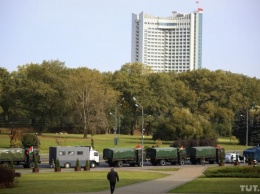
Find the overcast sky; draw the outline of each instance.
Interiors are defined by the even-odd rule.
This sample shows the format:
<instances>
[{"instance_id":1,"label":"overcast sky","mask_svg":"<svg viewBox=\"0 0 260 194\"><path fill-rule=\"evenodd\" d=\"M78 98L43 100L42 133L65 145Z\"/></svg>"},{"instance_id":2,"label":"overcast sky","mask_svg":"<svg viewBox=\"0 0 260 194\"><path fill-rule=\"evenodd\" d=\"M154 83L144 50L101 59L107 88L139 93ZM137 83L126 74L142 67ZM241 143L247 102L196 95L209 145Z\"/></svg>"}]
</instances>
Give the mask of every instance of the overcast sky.
<instances>
[{"instance_id":1,"label":"overcast sky","mask_svg":"<svg viewBox=\"0 0 260 194\"><path fill-rule=\"evenodd\" d=\"M5 67L9 72L17 70L18 66L30 63L42 63L43 60L61 60L68 68L87 67L91 69L96 69L102 72L119 70L123 64L130 62L131 58L131 19L132 13L138 14L143 11L149 14L162 17L170 16L174 10L183 13L191 13L199 7L204 9L203 18L203 48L202 67L214 71L218 69L246 75L252 77L260 78L260 0L200 0L198 5L195 0L76 0L0 0L0 67Z\"/></svg>"}]
</instances>

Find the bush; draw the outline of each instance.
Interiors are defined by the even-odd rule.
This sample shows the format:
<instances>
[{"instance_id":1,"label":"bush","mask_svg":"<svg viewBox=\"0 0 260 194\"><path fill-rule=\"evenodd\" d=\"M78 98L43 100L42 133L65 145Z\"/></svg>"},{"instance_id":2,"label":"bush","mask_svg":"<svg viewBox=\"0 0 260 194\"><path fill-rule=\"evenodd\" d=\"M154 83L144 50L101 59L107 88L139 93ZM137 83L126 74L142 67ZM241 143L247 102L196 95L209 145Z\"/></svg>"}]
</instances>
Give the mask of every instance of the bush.
<instances>
[{"instance_id":1,"label":"bush","mask_svg":"<svg viewBox=\"0 0 260 194\"><path fill-rule=\"evenodd\" d=\"M77 159L76 162L76 167L80 167L79 159Z\"/></svg>"},{"instance_id":2,"label":"bush","mask_svg":"<svg viewBox=\"0 0 260 194\"><path fill-rule=\"evenodd\" d=\"M15 186L15 174L14 170L11 169L7 167L0 165L0 189L7 188L11 188Z\"/></svg>"},{"instance_id":3,"label":"bush","mask_svg":"<svg viewBox=\"0 0 260 194\"><path fill-rule=\"evenodd\" d=\"M60 162L58 158L56 160L55 166L56 168L60 168Z\"/></svg>"},{"instance_id":4,"label":"bush","mask_svg":"<svg viewBox=\"0 0 260 194\"><path fill-rule=\"evenodd\" d=\"M244 166L230 166L226 167L210 167L205 170L204 175L207 177L227 177L246 178L260 178L260 167Z\"/></svg>"},{"instance_id":5,"label":"bush","mask_svg":"<svg viewBox=\"0 0 260 194\"><path fill-rule=\"evenodd\" d=\"M40 143L40 141L38 137L34 134L30 134L26 133L28 134L24 134L22 138L22 144L24 148L27 148L33 146L37 148L39 147Z\"/></svg>"}]
</instances>

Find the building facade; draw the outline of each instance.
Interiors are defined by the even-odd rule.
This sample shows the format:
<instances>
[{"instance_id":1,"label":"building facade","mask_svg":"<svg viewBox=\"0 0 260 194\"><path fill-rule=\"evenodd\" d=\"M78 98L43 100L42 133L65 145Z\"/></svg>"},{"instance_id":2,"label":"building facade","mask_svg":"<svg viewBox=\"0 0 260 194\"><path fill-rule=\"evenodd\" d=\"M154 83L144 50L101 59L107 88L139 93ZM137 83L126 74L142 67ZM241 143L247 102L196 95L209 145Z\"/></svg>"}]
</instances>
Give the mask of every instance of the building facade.
<instances>
[{"instance_id":1,"label":"building facade","mask_svg":"<svg viewBox=\"0 0 260 194\"><path fill-rule=\"evenodd\" d=\"M132 14L132 27L131 62L140 62L151 67L152 70L156 72L167 72L171 71L180 72L190 71L202 68L202 31L203 11L200 7L198 10L188 14L173 12L171 16L167 17L158 17L146 14L143 12L138 15L136 14Z\"/></svg>"}]
</instances>

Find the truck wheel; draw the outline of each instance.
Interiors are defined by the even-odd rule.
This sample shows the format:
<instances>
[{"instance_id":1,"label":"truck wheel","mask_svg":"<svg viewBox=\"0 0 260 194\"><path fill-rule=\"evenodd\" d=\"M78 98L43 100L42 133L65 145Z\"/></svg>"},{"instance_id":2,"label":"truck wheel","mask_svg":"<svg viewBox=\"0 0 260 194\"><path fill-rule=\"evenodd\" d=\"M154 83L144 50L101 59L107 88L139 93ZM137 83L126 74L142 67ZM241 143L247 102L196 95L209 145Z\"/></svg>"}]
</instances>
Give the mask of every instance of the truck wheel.
<instances>
[{"instance_id":1,"label":"truck wheel","mask_svg":"<svg viewBox=\"0 0 260 194\"><path fill-rule=\"evenodd\" d=\"M3 162L2 165L6 167L9 167L10 164L7 162Z\"/></svg>"},{"instance_id":2,"label":"truck wheel","mask_svg":"<svg viewBox=\"0 0 260 194\"><path fill-rule=\"evenodd\" d=\"M91 168L95 168L96 167L96 163L95 162L91 162L90 165Z\"/></svg>"},{"instance_id":3,"label":"truck wheel","mask_svg":"<svg viewBox=\"0 0 260 194\"><path fill-rule=\"evenodd\" d=\"M165 166L166 163L165 160L160 160L160 164L161 166Z\"/></svg>"},{"instance_id":4,"label":"truck wheel","mask_svg":"<svg viewBox=\"0 0 260 194\"><path fill-rule=\"evenodd\" d=\"M34 168L35 167L35 163L34 162L30 162L29 164L29 168Z\"/></svg>"},{"instance_id":5,"label":"truck wheel","mask_svg":"<svg viewBox=\"0 0 260 194\"><path fill-rule=\"evenodd\" d=\"M139 167L142 166L142 161L139 161L138 165Z\"/></svg>"},{"instance_id":6,"label":"truck wheel","mask_svg":"<svg viewBox=\"0 0 260 194\"><path fill-rule=\"evenodd\" d=\"M118 167L122 167L123 166L123 162L122 161L118 161L117 164Z\"/></svg>"},{"instance_id":7,"label":"truck wheel","mask_svg":"<svg viewBox=\"0 0 260 194\"><path fill-rule=\"evenodd\" d=\"M185 161L184 163L184 159L181 159L180 161L180 165L184 165Z\"/></svg>"},{"instance_id":8,"label":"truck wheel","mask_svg":"<svg viewBox=\"0 0 260 194\"><path fill-rule=\"evenodd\" d=\"M72 165L68 162L64 164L64 168L70 168L71 166Z\"/></svg>"}]
</instances>

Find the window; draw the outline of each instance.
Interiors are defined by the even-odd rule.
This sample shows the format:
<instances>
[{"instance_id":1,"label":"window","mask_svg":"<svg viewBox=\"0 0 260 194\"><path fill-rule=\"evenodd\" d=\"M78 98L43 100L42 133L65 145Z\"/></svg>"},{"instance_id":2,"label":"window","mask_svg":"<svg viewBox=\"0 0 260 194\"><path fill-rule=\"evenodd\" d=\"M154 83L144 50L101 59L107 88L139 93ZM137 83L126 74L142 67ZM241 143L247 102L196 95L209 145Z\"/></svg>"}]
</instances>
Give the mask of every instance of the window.
<instances>
[{"instance_id":1,"label":"window","mask_svg":"<svg viewBox=\"0 0 260 194\"><path fill-rule=\"evenodd\" d=\"M74 151L68 151L68 155L74 155Z\"/></svg>"},{"instance_id":2,"label":"window","mask_svg":"<svg viewBox=\"0 0 260 194\"><path fill-rule=\"evenodd\" d=\"M94 156L98 156L98 152L94 152Z\"/></svg>"},{"instance_id":3,"label":"window","mask_svg":"<svg viewBox=\"0 0 260 194\"><path fill-rule=\"evenodd\" d=\"M83 155L83 151L77 151L77 155Z\"/></svg>"},{"instance_id":4,"label":"window","mask_svg":"<svg viewBox=\"0 0 260 194\"><path fill-rule=\"evenodd\" d=\"M60 151L59 154L60 156L65 155L65 151Z\"/></svg>"}]
</instances>

